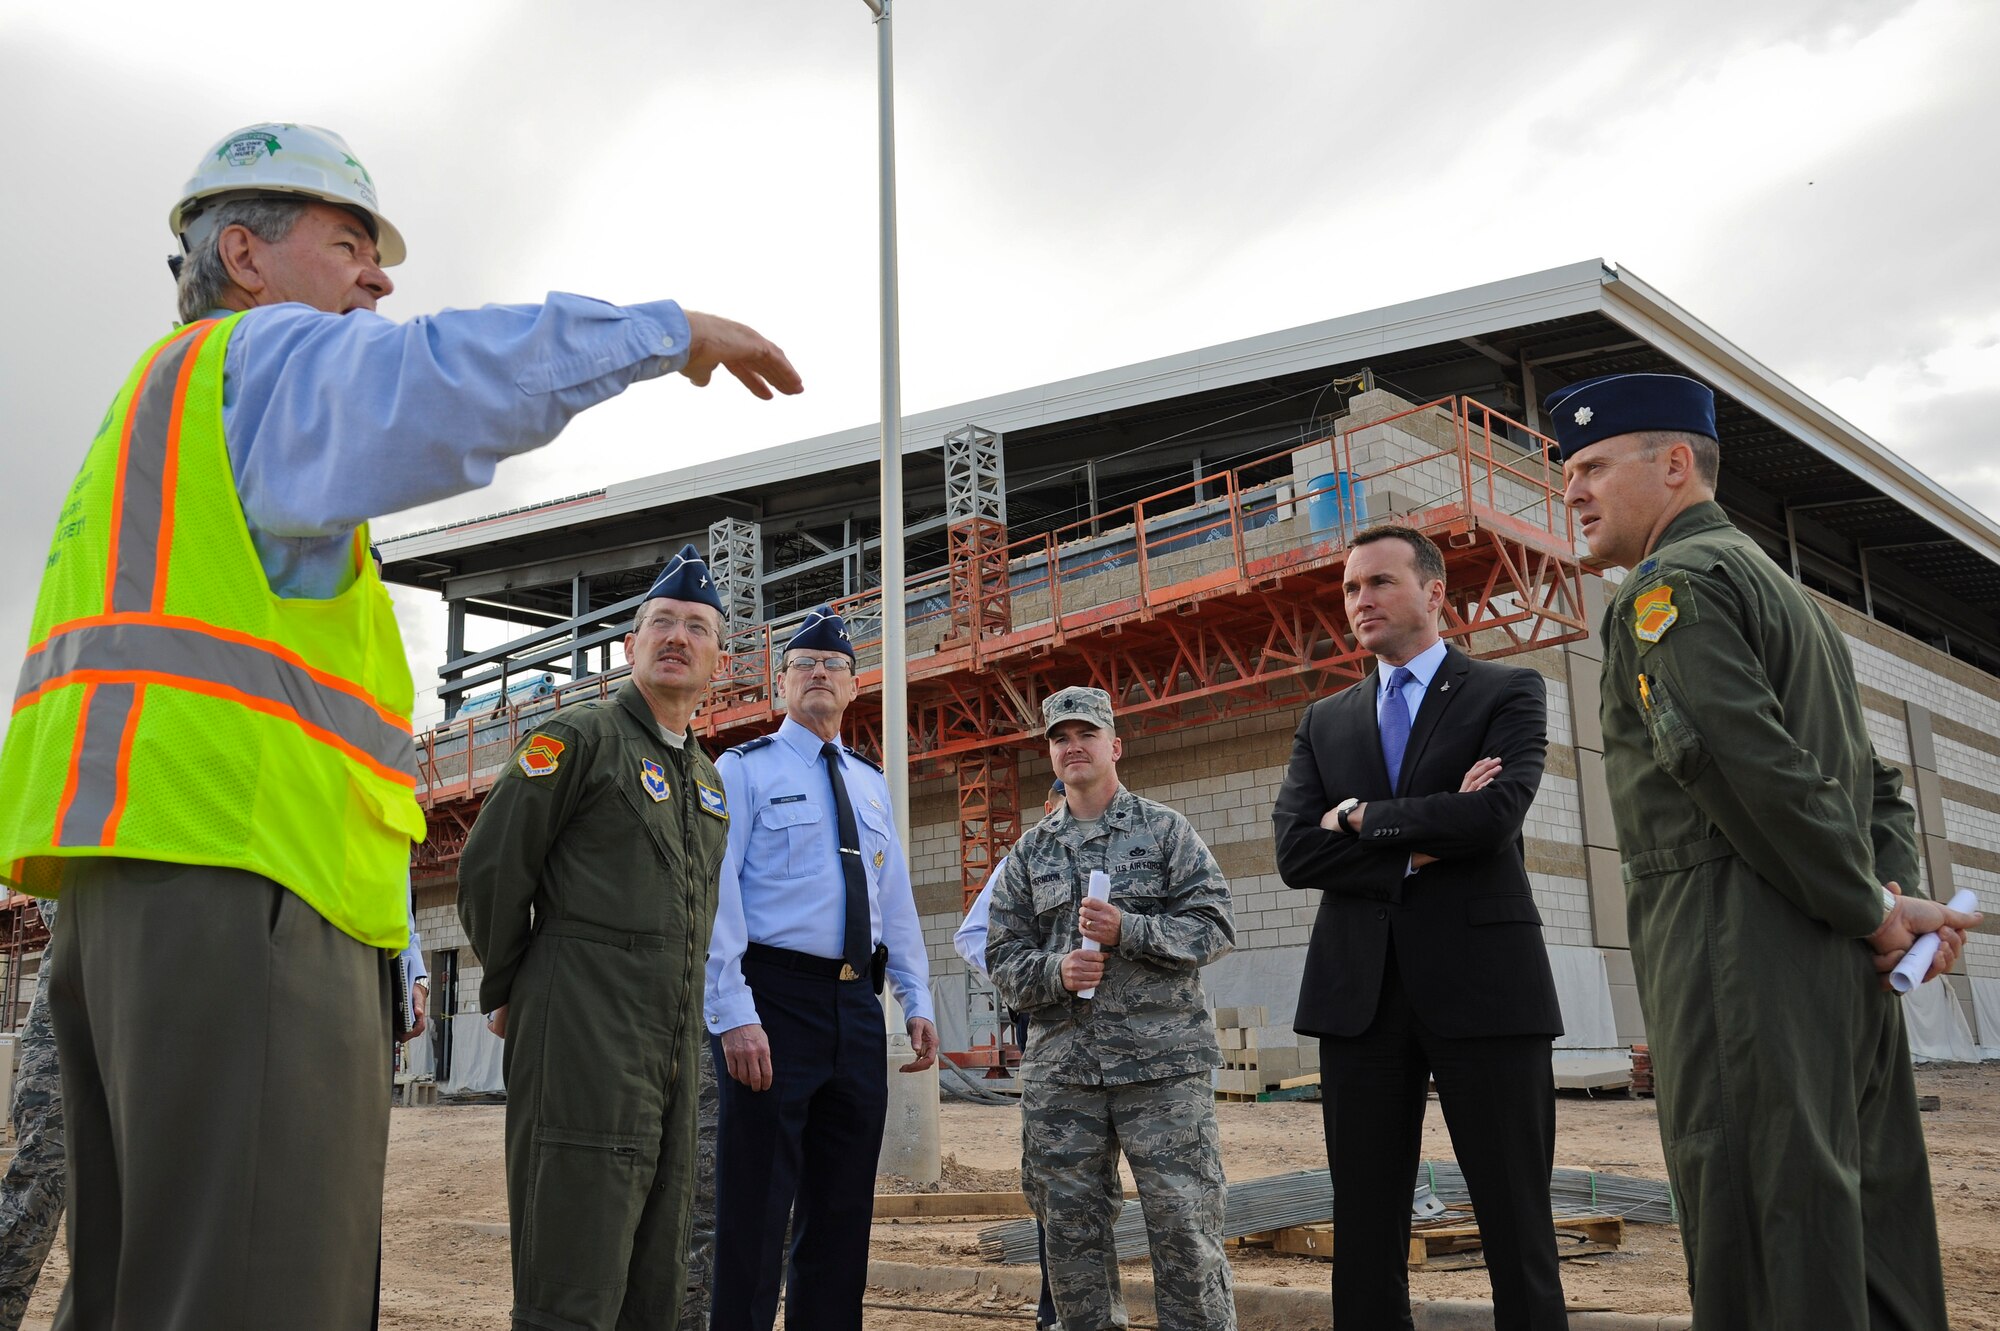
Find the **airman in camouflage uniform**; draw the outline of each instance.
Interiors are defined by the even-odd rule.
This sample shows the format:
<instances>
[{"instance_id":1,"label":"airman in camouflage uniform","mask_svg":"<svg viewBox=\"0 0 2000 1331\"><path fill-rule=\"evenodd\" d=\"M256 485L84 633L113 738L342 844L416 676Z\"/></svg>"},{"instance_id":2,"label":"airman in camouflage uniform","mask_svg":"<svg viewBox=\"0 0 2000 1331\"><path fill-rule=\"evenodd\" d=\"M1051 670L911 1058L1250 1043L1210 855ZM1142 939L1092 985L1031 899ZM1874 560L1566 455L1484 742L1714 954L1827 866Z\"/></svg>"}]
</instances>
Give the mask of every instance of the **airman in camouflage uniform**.
<instances>
[{"instance_id":1,"label":"airman in camouflage uniform","mask_svg":"<svg viewBox=\"0 0 2000 1331\"><path fill-rule=\"evenodd\" d=\"M1017 841L992 899L987 961L1006 1005L1029 1014L1032 1032L1023 1069L1023 1187L1046 1232L1048 1276L1065 1331L1101 1331L1127 1325L1112 1228L1121 1203L1119 1148L1131 1166L1147 1223L1161 1331L1234 1328L1233 1286L1221 1239L1226 1194L1209 1075L1221 1060L1198 971L1234 945L1229 887L1208 848L1182 815L1120 786L1110 698L1102 690L1070 687L1047 699L1043 709L1052 760L1069 801ZM1109 901L1086 901L1087 880L1095 868L1111 878Z\"/></svg>"},{"instance_id":2,"label":"airman in camouflage uniform","mask_svg":"<svg viewBox=\"0 0 2000 1331\"><path fill-rule=\"evenodd\" d=\"M1566 494L1595 556L1630 570L1603 622L1602 718L1605 766L1623 865L1633 961L1659 1089L1659 1123L1685 1247L1695 1323L1707 1331L1910 1331L1947 1325L1929 1173L1902 1013L1880 980L1918 933L1943 929L1934 975L1948 969L1975 917L1948 910L1918 895L1913 809L1901 798L1902 776L1875 755L1847 646L1835 624L1713 501L1719 456L1711 391L1680 375L1627 373L1573 384L1547 401L1564 462Z\"/></svg>"},{"instance_id":3,"label":"airman in camouflage uniform","mask_svg":"<svg viewBox=\"0 0 2000 1331\"><path fill-rule=\"evenodd\" d=\"M55 1043L48 1014L49 954L45 951L37 975L35 991L20 1039L20 1066L10 1113L18 1150L0 1182L0 1331L18 1331L64 1211L66 1183L62 1096ZM38 903L45 923L52 933L58 908L54 899Z\"/></svg>"}]
</instances>

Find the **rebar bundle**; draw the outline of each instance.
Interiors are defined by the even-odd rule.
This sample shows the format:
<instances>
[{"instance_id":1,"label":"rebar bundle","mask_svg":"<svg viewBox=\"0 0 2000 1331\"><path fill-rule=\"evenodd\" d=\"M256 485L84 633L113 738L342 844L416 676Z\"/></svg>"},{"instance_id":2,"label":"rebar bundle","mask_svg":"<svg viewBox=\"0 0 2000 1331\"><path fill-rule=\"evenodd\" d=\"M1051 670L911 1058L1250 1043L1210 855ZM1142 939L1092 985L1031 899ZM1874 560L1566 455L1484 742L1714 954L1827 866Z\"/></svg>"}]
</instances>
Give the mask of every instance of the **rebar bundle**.
<instances>
[{"instance_id":1,"label":"rebar bundle","mask_svg":"<svg viewBox=\"0 0 2000 1331\"><path fill-rule=\"evenodd\" d=\"M1333 1216L1333 1192L1327 1170L1294 1172L1229 1184L1222 1236L1232 1238L1295 1226L1329 1222ZM1575 1169L1552 1170L1550 1186L1552 1215L1600 1214L1620 1216L1632 1222L1673 1223L1678 1219L1668 1185L1661 1181ZM986 1227L977 1236L984 1259L1004 1264L1024 1264L1036 1261L1035 1222L1018 1220ZM1413 1185L1413 1195L1432 1194L1446 1205L1467 1206L1471 1198L1459 1167L1452 1161L1421 1161ZM1149 1247L1141 1207L1123 1206L1113 1228L1117 1254L1122 1259L1144 1255Z\"/></svg>"}]
</instances>

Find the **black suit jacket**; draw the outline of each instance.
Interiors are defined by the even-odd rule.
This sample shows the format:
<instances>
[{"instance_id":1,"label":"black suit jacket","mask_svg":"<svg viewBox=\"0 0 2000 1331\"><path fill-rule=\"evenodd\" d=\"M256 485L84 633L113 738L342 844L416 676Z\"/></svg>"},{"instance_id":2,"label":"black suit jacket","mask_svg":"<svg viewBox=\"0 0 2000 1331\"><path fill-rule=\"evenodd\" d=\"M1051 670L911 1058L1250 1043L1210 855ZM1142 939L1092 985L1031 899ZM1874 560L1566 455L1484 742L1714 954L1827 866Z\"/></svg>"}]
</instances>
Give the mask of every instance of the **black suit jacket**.
<instances>
[{"instance_id":1,"label":"black suit jacket","mask_svg":"<svg viewBox=\"0 0 2000 1331\"><path fill-rule=\"evenodd\" d=\"M1413 723L1398 790L1391 791L1376 718L1377 674L1309 706L1295 734L1292 756L1273 814L1279 872L1291 888L1323 890L1302 979L1295 1024L1300 1033L1348 1038L1365 1032L1374 1019L1390 938L1412 1006L1431 1031L1450 1038L1561 1033L1560 1014L1537 911L1524 867L1521 827L1543 773L1546 749L1546 689L1537 671L1472 659L1452 646L1432 680ZM1322 814L1351 795L1367 802L1361 836L1320 828ZM1465 772L1484 756L1503 759L1502 771L1483 791L1458 793ZM1405 877L1409 855L1419 850L1439 860Z\"/></svg>"}]
</instances>

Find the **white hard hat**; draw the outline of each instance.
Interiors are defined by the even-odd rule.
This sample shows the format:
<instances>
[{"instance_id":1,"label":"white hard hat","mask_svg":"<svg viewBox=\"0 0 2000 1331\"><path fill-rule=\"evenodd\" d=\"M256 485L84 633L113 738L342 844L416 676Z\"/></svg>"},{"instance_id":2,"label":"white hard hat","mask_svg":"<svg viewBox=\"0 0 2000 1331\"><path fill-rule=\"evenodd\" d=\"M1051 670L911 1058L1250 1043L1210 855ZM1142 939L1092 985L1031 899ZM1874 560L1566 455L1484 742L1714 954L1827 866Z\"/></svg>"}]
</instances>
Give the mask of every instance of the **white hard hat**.
<instances>
[{"instance_id":1,"label":"white hard hat","mask_svg":"<svg viewBox=\"0 0 2000 1331\"><path fill-rule=\"evenodd\" d=\"M260 123L230 133L207 150L169 215L169 225L185 251L192 248L190 238L200 214L221 197L235 195L296 195L328 202L358 212L371 222L382 267L395 266L406 258L406 247L399 231L379 212L373 180L339 135L315 126L287 123Z\"/></svg>"}]
</instances>

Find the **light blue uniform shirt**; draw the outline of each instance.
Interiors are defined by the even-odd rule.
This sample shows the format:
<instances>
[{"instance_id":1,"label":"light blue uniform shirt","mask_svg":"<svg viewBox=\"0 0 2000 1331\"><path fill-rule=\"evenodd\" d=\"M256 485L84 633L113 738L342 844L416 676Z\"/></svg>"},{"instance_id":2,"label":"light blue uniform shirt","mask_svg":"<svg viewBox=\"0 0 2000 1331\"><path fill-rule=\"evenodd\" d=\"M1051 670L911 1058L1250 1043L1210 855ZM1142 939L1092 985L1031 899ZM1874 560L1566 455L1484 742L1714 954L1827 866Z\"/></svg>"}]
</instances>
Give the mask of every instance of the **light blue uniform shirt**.
<instances>
[{"instance_id":1,"label":"light blue uniform shirt","mask_svg":"<svg viewBox=\"0 0 2000 1331\"><path fill-rule=\"evenodd\" d=\"M1441 666L1448 649L1446 643L1441 639L1403 664L1414 677L1401 687L1413 727L1430 683ZM1378 661L1378 691L1377 708L1378 734L1382 716L1382 708L1388 697L1390 678L1396 668L1385 661Z\"/></svg>"},{"instance_id":2,"label":"light blue uniform shirt","mask_svg":"<svg viewBox=\"0 0 2000 1331\"><path fill-rule=\"evenodd\" d=\"M770 740L728 750L716 761L731 815L706 970L705 1018L712 1034L761 1021L740 964L749 941L834 960L844 952L845 890L832 788L818 735L788 717ZM886 778L877 768L843 750L838 761L856 818L869 894L872 941L888 948L887 974L907 1018L933 1019L926 952L905 856L890 808Z\"/></svg>"},{"instance_id":3,"label":"light blue uniform shirt","mask_svg":"<svg viewBox=\"0 0 2000 1331\"><path fill-rule=\"evenodd\" d=\"M414 919L413 896L406 898L409 940L400 957L408 965L412 983L427 983L428 972L422 951L422 940Z\"/></svg>"},{"instance_id":4,"label":"light blue uniform shirt","mask_svg":"<svg viewBox=\"0 0 2000 1331\"><path fill-rule=\"evenodd\" d=\"M638 383L684 365L690 341L686 317L673 301L625 307L555 292L544 304L449 310L399 323L364 310L336 316L296 303L253 308L237 323L224 361L224 438L253 545L274 593L321 600L337 595L352 579L350 536L364 521L486 486L501 459L546 445L578 413Z\"/></svg>"},{"instance_id":5,"label":"light blue uniform shirt","mask_svg":"<svg viewBox=\"0 0 2000 1331\"><path fill-rule=\"evenodd\" d=\"M991 899L996 885L1001 879L1008 857L1003 856L978 894L952 939L954 949L965 962L982 976L990 976L985 957L989 930Z\"/></svg>"}]
</instances>

